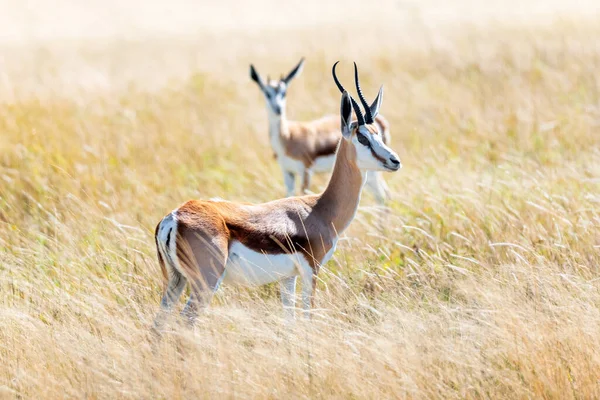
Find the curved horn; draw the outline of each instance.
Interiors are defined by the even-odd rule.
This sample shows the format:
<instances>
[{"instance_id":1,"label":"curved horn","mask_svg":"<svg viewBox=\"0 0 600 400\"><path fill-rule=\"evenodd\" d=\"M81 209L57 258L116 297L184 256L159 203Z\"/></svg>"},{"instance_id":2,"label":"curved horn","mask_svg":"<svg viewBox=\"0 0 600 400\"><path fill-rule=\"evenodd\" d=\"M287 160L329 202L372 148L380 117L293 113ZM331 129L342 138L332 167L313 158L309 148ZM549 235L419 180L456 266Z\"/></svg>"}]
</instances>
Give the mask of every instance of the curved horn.
<instances>
[{"instance_id":1,"label":"curved horn","mask_svg":"<svg viewBox=\"0 0 600 400\"><path fill-rule=\"evenodd\" d=\"M361 102L365 110L366 116L366 122L370 124L373 123L373 116L369 105L364 96L360 87L359 80L358 71L356 63L354 61L355 82L358 95Z\"/></svg>"},{"instance_id":2,"label":"curved horn","mask_svg":"<svg viewBox=\"0 0 600 400\"><path fill-rule=\"evenodd\" d=\"M358 123L360 125L364 125L365 121L361 110L360 107L356 101L349 95L353 108L357 117ZM336 67L339 62L338 60L333 66L332 69L332 74L335 82L337 86L341 93L343 93L346 91L339 81L336 75L336 70L335 72Z\"/></svg>"},{"instance_id":3,"label":"curved horn","mask_svg":"<svg viewBox=\"0 0 600 400\"><path fill-rule=\"evenodd\" d=\"M337 64L340 62L338 61L333 65L332 70L332 74L335 82L337 86L341 93L342 93L346 90L344 88L339 81L336 75L336 73L335 71Z\"/></svg>"}]
</instances>

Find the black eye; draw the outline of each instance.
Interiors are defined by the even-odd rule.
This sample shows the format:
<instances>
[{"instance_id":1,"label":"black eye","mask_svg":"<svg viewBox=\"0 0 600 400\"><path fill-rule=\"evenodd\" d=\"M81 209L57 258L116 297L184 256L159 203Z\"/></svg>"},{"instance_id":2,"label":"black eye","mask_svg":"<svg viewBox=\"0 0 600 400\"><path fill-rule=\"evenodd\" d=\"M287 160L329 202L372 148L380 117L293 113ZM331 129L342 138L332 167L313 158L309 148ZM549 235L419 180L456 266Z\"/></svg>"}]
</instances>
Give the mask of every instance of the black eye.
<instances>
[{"instance_id":1,"label":"black eye","mask_svg":"<svg viewBox=\"0 0 600 400\"><path fill-rule=\"evenodd\" d=\"M271 97L271 93L269 92L265 92L266 95L269 100Z\"/></svg>"},{"instance_id":2,"label":"black eye","mask_svg":"<svg viewBox=\"0 0 600 400\"><path fill-rule=\"evenodd\" d=\"M365 146L369 146L370 144L370 143L366 136L360 132L357 132L357 138L360 144L364 145Z\"/></svg>"}]
</instances>

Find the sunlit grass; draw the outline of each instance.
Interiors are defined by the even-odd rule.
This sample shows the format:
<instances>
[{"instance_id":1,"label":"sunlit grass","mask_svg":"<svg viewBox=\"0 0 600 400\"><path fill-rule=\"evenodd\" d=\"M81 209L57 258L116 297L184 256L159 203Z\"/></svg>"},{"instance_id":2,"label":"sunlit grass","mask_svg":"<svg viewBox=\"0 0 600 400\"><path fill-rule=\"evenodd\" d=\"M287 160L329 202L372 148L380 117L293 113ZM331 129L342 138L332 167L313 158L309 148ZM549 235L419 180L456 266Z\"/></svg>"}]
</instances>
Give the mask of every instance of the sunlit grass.
<instances>
[{"instance_id":1,"label":"sunlit grass","mask_svg":"<svg viewBox=\"0 0 600 400\"><path fill-rule=\"evenodd\" d=\"M20 63L35 76L7 72L0 112L0 395L18 398L195 398L214 397L271 398L508 397L591 398L599 396L600 342L600 107L598 21L564 21L545 26L492 25L449 30L421 28L412 32L415 47L396 26L374 27L389 33L376 45L343 29L324 37L327 27L256 33L246 40L240 34L216 47L201 40L120 43L83 50L84 45L47 46L41 67L18 54L7 71L16 71ZM161 343L153 343L148 329L158 308L161 286L152 233L162 216L188 198L220 197L257 203L283 196L283 181L268 144L266 114L261 96L246 75L249 61L273 74L287 71L302 53L307 57L306 69L289 90L290 116L300 118L338 112L339 94L329 79L331 63L341 58L341 76L351 85L351 60L358 59L367 94L386 84L382 113L392 122L393 145L405 167L397 174L385 174L394 195L384 224L370 193L364 195L357 218L340 243L335 256L320 272L314 320L289 327L282 321L276 285L250 290L223 287L193 331L180 327L175 317ZM286 48L292 39L299 49L275 55L263 49ZM316 177L314 191L325 186L327 177ZM257 38L264 40L262 51L252 51ZM69 81L61 71L68 66L74 73ZM90 85L92 74L105 84Z\"/></svg>"}]
</instances>

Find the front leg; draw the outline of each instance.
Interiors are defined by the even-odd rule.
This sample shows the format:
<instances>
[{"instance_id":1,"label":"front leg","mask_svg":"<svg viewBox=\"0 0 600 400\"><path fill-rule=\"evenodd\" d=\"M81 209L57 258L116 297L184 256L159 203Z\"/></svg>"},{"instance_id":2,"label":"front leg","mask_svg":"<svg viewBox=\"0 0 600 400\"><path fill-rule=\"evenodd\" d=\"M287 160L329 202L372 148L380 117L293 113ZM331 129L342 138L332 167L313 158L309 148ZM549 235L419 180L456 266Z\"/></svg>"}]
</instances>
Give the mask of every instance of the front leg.
<instances>
[{"instance_id":1,"label":"front leg","mask_svg":"<svg viewBox=\"0 0 600 400\"><path fill-rule=\"evenodd\" d=\"M314 306L314 295L316 284L316 274L311 270L310 272L306 273L302 276L302 298L304 315L305 319L311 319L312 317L311 310Z\"/></svg>"},{"instance_id":2,"label":"front leg","mask_svg":"<svg viewBox=\"0 0 600 400\"><path fill-rule=\"evenodd\" d=\"M305 168L303 172L302 189L302 193L304 194L308 194L311 192L309 191L312 175L312 170L308 168Z\"/></svg>"},{"instance_id":3,"label":"front leg","mask_svg":"<svg viewBox=\"0 0 600 400\"><path fill-rule=\"evenodd\" d=\"M286 197L289 197L294 196L295 192L295 174L292 172L285 170L283 170L284 179L284 183L286 187Z\"/></svg>"},{"instance_id":4,"label":"front leg","mask_svg":"<svg viewBox=\"0 0 600 400\"><path fill-rule=\"evenodd\" d=\"M296 289L297 276L293 276L280 281L280 292L281 300L284 311L285 316L287 320L294 320L295 318Z\"/></svg>"}]
</instances>

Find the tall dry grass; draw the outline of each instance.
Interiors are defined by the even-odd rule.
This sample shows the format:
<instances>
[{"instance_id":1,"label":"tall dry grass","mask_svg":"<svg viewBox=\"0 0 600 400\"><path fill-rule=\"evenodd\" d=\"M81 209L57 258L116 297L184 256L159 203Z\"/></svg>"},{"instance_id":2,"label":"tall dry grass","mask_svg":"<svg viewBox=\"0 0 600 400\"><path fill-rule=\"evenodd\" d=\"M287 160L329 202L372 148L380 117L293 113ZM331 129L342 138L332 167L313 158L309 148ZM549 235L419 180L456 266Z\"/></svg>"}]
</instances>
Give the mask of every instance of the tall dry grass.
<instances>
[{"instance_id":1,"label":"tall dry grass","mask_svg":"<svg viewBox=\"0 0 600 400\"><path fill-rule=\"evenodd\" d=\"M436 1L402 8L391 2L341 12L341 4L330 5L312 24L305 19L320 5L312 1L286 25L263 9L239 9L236 22L200 17L213 22L192 35L164 22L175 31L114 35L126 23L104 16L108 38L81 38L86 27L62 35L2 44L0 78L0 395L7 398L392 398L600 398L600 19L594 9L575 15L495 20L439 21ZM385 83L383 112L392 124L393 145L405 164L401 173L385 175L394 194L384 230L377 225L379 211L366 193L357 217L319 277L315 318L310 324L300 320L291 329L282 322L276 285L250 290L223 287L192 332L173 320L162 342L153 346L148 329L158 307L161 284L152 235L157 220L186 199L213 197L259 202L283 196L283 184L268 144L266 114L261 96L247 75L249 62L274 75L288 70L304 54L307 68L289 90L289 115L299 119L337 111L340 97L330 78L331 63L340 58L342 80L351 82L350 61L358 61L367 95ZM315 186L322 189L327 177L320 177Z\"/></svg>"}]
</instances>

